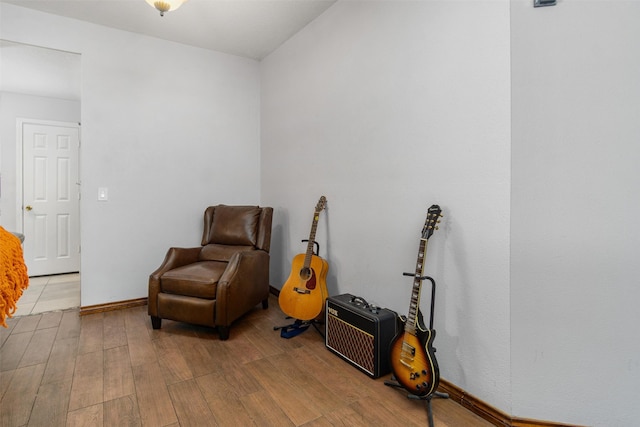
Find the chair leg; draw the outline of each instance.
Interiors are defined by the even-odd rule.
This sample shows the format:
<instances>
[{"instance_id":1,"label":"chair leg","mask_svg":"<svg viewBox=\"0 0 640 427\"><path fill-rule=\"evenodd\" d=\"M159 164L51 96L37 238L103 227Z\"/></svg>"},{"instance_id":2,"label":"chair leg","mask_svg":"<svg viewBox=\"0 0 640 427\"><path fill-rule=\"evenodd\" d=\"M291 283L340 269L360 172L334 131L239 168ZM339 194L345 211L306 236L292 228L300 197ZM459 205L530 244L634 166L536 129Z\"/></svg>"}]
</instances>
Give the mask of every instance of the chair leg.
<instances>
[{"instance_id":1,"label":"chair leg","mask_svg":"<svg viewBox=\"0 0 640 427\"><path fill-rule=\"evenodd\" d=\"M262 301L262 305L263 309L268 309L268 298Z\"/></svg>"},{"instance_id":2,"label":"chair leg","mask_svg":"<svg viewBox=\"0 0 640 427\"><path fill-rule=\"evenodd\" d=\"M230 326L218 326L217 328L219 335L220 340L222 340L223 341L228 339L229 337Z\"/></svg>"},{"instance_id":3,"label":"chair leg","mask_svg":"<svg viewBox=\"0 0 640 427\"><path fill-rule=\"evenodd\" d=\"M160 329L161 327L161 323L162 319L158 317L153 316L149 316L151 317L152 328L155 329Z\"/></svg>"}]
</instances>

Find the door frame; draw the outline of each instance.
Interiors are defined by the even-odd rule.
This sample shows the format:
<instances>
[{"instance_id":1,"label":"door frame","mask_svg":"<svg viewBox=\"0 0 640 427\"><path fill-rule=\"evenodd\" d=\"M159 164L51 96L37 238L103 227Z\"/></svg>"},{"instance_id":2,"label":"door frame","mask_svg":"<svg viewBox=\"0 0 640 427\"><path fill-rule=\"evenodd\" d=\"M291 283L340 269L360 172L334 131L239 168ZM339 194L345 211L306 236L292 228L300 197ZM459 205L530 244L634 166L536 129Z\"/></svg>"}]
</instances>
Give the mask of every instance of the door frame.
<instances>
[{"instance_id":1,"label":"door frame","mask_svg":"<svg viewBox=\"0 0 640 427\"><path fill-rule=\"evenodd\" d=\"M70 127L77 128L79 141L78 154L76 159L78 170L78 177L80 188L79 190L81 195L81 164L80 160L81 156L82 141L81 130L81 123L77 122L68 122L47 120L18 118L16 120L16 224L17 232L24 233L24 211L23 188L23 149L24 139L23 130L25 124L30 124L50 126ZM81 203L78 204L78 221L81 222ZM81 241L81 228L79 222L78 227L80 243Z\"/></svg>"}]
</instances>

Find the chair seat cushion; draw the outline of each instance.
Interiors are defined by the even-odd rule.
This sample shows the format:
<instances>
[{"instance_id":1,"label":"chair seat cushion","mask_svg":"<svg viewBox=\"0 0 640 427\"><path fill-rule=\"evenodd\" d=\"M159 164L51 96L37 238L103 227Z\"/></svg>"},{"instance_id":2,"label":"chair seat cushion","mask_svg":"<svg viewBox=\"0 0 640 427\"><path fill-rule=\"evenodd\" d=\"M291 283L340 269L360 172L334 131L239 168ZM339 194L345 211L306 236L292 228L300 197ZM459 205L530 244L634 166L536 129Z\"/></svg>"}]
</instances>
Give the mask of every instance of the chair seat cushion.
<instances>
[{"instance_id":1,"label":"chair seat cushion","mask_svg":"<svg viewBox=\"0 0 640 427\"><path fill-rule=\"evenodd\" d=\"M160 281L161 291L163 292L195 297L215 300L218 282L229 263L216 261L201 261L195 263L173 269L166 272L161 276Z\"/></svg>"}]
</instances>

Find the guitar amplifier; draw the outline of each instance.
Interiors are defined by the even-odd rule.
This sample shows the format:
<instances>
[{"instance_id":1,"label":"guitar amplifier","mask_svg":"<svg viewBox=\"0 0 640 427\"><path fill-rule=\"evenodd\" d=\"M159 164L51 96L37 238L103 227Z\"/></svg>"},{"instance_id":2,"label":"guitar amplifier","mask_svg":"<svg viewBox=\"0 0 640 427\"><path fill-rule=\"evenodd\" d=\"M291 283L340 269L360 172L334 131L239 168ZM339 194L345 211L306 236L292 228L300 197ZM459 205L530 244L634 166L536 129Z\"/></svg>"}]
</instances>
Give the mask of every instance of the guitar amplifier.
<instances>
[{"instance_id":1,"label":"guitar amplifier","mask_svg":"<svg viewBox=\"0 0 640 427\"><path fill-rule=\"evenodd\" d=\"M368 304L364 299L348 294L343 294L327 298L325 311L326 323L325 344L328 349L371 377L376 378L391 372L391 367L389 357L391 343L398 332L397 314L393 311Z\"/></svg>"}]
</instances>

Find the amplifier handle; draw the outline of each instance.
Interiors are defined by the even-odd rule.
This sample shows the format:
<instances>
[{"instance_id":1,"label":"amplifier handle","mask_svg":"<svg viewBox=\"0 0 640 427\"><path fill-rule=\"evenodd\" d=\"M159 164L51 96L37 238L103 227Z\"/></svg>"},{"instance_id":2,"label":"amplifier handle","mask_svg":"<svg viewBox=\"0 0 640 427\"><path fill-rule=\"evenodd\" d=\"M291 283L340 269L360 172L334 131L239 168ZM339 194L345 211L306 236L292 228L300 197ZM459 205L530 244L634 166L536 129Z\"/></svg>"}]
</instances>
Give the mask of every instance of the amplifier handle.
<instances>
[{"instance_id":1,"label":"amplifier handle","mask_svg":"<svg viewBox=\"0 0 640 427\"><path fill-rule=\"evenodd\" d=\"M351 298L350 302L353 303L359 303L363 305L365 309L366 308L369 308L369 304L365 299L360 297L355 296Z\"/></svg>"}]
</instances>

